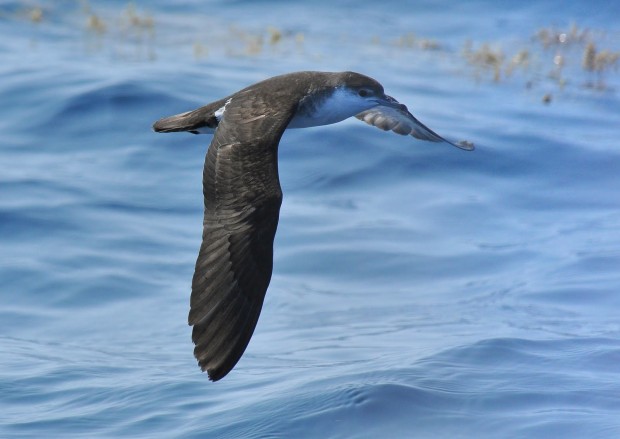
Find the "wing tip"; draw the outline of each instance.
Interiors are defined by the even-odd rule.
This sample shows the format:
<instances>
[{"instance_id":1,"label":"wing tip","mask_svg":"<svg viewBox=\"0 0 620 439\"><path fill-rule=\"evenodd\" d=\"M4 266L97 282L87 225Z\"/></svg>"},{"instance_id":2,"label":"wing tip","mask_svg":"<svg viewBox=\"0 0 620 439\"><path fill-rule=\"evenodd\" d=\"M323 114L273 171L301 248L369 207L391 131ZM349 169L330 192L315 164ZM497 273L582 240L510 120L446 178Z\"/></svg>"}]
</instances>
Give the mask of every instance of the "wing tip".
<instances>
[{"instance_id":1,"label":"wing tip","mask_svg":"<svg viewBox=\"0 0 620 439\"><path fill-rule=\"evenodd\" d=\"M222 373L217 371L213 369L208 369L207 365L199 365L202 372L206 372L209 380L213 382L216 382L222 379L227 373Z\"/></svg>"},{"instance_id":2,"label":"wing tip","mask_svg":"<svg viewBox=\"0 0 620 439\"><path fill-rule=\"evenodd\" d=\"M453 144L453 145L462 150L469 151L474 151L475 149L475 145L473 142L465 140L461 140L459 141Z\"/></svg>"},{"instance_id":3,"label":"wing tip","mask_svg":"<svg viewBox=\"0 0 620 439\"><path fill-rule=\"evenodd\" d=\"M209 366L203 362L202 363L199 359L198 364L202 372L206 372L209 380L213 382L217 382L226 376L232 369L228 369L215 367L209 368Z\"/></svg>"}]
</instances>

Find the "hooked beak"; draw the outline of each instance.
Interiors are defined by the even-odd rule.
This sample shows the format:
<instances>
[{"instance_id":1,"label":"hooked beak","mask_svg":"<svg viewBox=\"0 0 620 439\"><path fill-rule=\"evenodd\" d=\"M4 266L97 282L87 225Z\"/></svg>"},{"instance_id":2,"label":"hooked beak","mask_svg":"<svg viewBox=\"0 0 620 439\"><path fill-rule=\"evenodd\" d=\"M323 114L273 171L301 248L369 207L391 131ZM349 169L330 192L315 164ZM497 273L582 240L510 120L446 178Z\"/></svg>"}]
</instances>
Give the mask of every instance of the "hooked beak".
<instances>
[{"instance_id":1,"label":"hooked beak","mask_svg":"<svg viewBox=\"0 0 620 439\"><path fill-rule=\"evenodd\" d=\"M378 98L374 100L376 101L378 105L384 106L406 112L408 112L408 108L403 104L399 103L397 100L392 97L388 95L384 95L382 98Z\"/></svg>"}]
</instances>

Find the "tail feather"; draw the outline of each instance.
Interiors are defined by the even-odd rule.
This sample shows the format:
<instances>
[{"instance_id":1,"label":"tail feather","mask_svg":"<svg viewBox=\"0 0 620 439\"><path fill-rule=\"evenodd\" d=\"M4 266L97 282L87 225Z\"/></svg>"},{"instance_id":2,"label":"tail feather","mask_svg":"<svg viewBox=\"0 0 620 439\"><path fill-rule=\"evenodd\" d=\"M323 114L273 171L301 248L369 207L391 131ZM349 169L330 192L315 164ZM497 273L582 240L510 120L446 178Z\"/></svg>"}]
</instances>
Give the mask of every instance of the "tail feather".
<instances>
[{"instance_id":1,"label":"tail feather","mask_svg":"<svg viewBox=\"0 0 620 439\"><path fill-rule=\"evenodd\" d=\"M198 123L195 123L199 121L192 120L191 112L188 112L160 119L153 124L153 130L157 132L169 132L190 131L197 128Z\"/></svg>"},{"instance_id":2,"label":"tail feather","mask_svg":"<svg viewBox=\"0 0 620 439\"><path fill-rule=\"evenodd\" d=\"M160 119L153 124L153 130L157 132L180 132L184 131L191 132L196 134L201 133L212 133L217 127L218 121L214 113L225 104L223 99L191 111L182 113Z\"/></svg>"}]
</instances>

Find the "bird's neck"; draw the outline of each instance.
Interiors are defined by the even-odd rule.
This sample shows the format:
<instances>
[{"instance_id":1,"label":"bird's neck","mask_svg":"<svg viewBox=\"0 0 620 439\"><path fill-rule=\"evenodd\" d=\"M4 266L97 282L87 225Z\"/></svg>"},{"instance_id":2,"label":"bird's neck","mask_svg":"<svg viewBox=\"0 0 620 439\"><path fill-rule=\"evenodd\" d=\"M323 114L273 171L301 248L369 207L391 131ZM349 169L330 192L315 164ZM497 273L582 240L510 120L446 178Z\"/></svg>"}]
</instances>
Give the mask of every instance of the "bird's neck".
<instances>
[{"instance_id":1,"label":"bird's neck","mask_svg":"<svg viewBox=\"0 0 620 439\"><path fill-rule=\"evenodd\" d=\"M299 104L297 111L287 128L302 128L319 126L333 124L344 120L372 107L359 100L351 93L342 87L337 87L327 92L318 92L310 94L302 99Z\"/></svg>"}]
</instances>

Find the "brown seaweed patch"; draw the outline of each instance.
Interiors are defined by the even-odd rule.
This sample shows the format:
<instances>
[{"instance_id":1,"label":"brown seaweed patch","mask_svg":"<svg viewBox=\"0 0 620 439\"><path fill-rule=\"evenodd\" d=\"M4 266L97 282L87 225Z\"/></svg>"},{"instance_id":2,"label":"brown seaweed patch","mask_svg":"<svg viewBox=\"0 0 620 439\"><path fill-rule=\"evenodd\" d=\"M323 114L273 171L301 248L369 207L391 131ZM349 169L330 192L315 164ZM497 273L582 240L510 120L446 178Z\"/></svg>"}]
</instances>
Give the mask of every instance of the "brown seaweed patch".
<instances>
[{"instance_id":1,"label":"brown seaweed patch","mask_svg":"<svg viewBox=\"0 0 620 439\"><path fill-rule=\"evenodd\" d=\"M409 49L432 50L430 51L442 50L443 48L442 44L436 40L432 39L424 38L419 38L412 32L410 32L397 38L393 43L396 47ZM377 37L373 40L380 44L380 41Z\"/></svg>"},{"instance_id":2,"label":"brown seaweed patch","mask_svg":"<svg viewBox=\"0 0 620 439\"><path fill-rule=\"evenodd\" d=\"M486 42L476 49L471 41L467 41L463 48L462 54L467 62L476 69L476 75L478 76L484 71L492 71L494 82L499 82L502 76L501 74L506 56L501 48L494 48Z\"/></svg>"}]
</instances>

